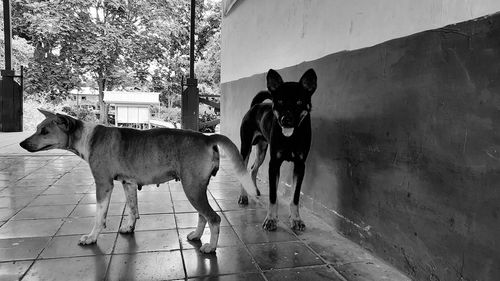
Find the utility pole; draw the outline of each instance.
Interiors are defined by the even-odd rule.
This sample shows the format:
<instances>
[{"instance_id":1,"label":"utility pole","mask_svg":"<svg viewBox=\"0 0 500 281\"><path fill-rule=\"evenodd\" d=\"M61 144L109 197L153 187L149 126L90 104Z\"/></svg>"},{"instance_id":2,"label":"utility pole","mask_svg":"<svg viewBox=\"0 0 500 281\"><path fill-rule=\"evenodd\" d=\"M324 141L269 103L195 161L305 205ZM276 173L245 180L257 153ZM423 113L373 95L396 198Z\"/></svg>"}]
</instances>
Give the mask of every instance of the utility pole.
<instances>
[{"instance_id":1,"label":"utility pole","mask_svg":"<svg viewBox=\"0 0 500 281\"><path fill-rule=\"evenodd\" d=\"M198 130L199 101L199 91L197 87L197 80L195 77L194 69L195 57L195 13L195 0L191 0L191 7L190 30L190 75L187 79L187 88L182 94L182 128L185 129Z\"/></svg>"},{"instance_id":2,"label":"utility pole","mask_svg":"<svg viewBox=\"0 0 500 281\"><path fill-rule=\"evenodd\" d=\"M11 71L12 67L12 60L11 56L12 52L11 33L11 9L10 0L3 0L3 4L4 24L4 31L5 53L5 71Z\"/></svg>"},{"instance_id":3,"label":"utility pole","mask_svg":"<svg viewBox=\"0 0 500 281\"><path fill-rule=\"evenodd\" d=\"M2 78L0 82L0 131L7 132L13 132L22 131L22 88L18 83L14 81L15 73L12 67L12 53L11 30L11 7L10 0L3 0L4 35L5 59L5 69L0 72Z\"/></svg>"}]
</instances>

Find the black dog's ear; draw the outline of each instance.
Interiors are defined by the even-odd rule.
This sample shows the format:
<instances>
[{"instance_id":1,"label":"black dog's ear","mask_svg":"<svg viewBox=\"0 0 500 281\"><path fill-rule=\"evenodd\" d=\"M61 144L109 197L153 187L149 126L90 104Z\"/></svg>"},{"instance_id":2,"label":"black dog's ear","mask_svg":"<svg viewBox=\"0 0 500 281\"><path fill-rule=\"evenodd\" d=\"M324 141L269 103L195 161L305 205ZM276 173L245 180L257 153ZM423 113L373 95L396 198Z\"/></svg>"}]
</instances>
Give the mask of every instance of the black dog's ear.
<instances>
[{"instance_id":1,"label":"black dog's ear","mask_svg":"<svg viewBox=\"0 0 500 281\"><path fill-rule=\"evenodd\" d=\"M269 91L272 92L276 91L278 87L282 84L283 84L283 81L281 77L275 70L271 69L270 69L267 74L267 78L266 76L267 82L267 86Z\"/></svg>"},{"instance_id":2,"label":"black dog's ear","mask_svg":"<svg viewBox=\"0 0 500 281\"><path fill-rule=\"evenodd\" d=\"M46 118L56 117L56 114L52 112L39 108L38 111L42 113Z\"/></svg>"},{"instance_id":3,"label":"black dog's ear","mask_svg":"<svg viewBox=\"0 0 500 281\"><path fill-rule=\"evenodd\" d=\"M313 69L309 69L304 73L299 82L306 91L311 95L313 94L316 89L317 85L317 77L315 72Z\"/></svg>"},{"instance_id":4,"label":"black dog's ear","mask_svg":"<svg viewBox=\"0 0 500 281\"><path fill-rule=\"evenodd\" d=\"M57 113L56 116L57 117L56 122L59 128L60 128L65 132L72 132L76 129L77 123L76 119L73 118L69 116Z\"/></svg>"}]
</instances>

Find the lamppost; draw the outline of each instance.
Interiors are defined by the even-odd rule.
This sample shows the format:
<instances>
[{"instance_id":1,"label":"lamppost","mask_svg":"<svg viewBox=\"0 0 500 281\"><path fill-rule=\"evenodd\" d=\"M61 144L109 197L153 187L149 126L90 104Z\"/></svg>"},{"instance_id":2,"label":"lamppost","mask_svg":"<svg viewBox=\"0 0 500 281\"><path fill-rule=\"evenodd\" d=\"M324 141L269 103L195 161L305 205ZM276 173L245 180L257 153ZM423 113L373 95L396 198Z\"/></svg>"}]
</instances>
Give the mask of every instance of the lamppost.
<instances>
[{"instance_id":1,"label":"lamppost","mask_svg":"<svg viewBox=\"0 0 500 281\"><path fill-rule=\"evenodd\" d=\"M0 81L0 131L7 132L15 132L22 131L22 99L23 101L22 92L22 87L18 83L14 81L14 77L21 77L21 85L22 83L22 72L20 76L15 76L15 72L12 68L12 54L11 31L11 9L10 0L3 0L4 30L5 60L5 69L0 72L2 78Z\"/></svg>"},{"instance_id":2,"label":"lamppost","mask_svg":"<svg viewBox=\"0 0 500 281\"><path fill-rule=\"evenodd\" d=\"M194 52L195 34L195 0L191 0L191 10L190 33L190 74L188 79L187 77L187 88L182 94L182 103L181 107L182 115L182 128L185 129L198 130L199 101L199 96L198 98L199 91L197 87L197 80L195 77L194 68L195 56Z\"/></svg>"}]
</instances>

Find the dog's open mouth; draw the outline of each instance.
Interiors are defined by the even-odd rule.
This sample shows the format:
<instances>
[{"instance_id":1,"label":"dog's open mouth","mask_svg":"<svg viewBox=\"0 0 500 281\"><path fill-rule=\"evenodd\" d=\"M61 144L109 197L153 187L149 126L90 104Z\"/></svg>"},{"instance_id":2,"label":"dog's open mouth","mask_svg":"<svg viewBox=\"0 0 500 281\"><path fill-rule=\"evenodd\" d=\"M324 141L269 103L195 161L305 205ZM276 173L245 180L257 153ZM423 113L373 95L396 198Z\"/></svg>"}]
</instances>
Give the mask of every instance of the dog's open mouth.
<instances>
[{"instance_id":1,"label":"dog's open mouth","mask_svg":"<svg viewBox=\"0 0 500 281\"><path fill-rule=\"evenodd\" d=\"M43 151L48 150L49 150L55 145L47 145L43 147L38 149L33 150L33 152Z\"/></svg>"},{"instance_id":2,"label":"dog's open mouth","mask_svg":"<svg viewBox=\"0 0 500 281\"><path fill-rule=\"evenodd\" d=\"M294 130L293 126L292 128L290 128L280 127L282 128L282 132L285 137L289 137L293 134Z\"/></svg>"}]
</instances>

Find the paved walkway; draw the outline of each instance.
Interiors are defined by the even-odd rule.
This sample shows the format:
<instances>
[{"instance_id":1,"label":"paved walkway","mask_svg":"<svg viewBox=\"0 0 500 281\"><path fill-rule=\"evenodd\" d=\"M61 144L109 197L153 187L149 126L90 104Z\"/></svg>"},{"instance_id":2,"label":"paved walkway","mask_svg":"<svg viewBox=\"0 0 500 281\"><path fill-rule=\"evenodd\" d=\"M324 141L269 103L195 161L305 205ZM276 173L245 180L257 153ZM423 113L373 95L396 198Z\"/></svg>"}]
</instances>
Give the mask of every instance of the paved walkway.
<instances>
[{"instance_id":1,"label":"paved walkway","mask_svg":"<svg viewBox=\"0 0 500 281\"><path fill-rule=\"evenodd\" d=\"M201 244L187 241L186 236L197 225L197 215L185 196L180 183L172 181L159 186L145 186L138 194L140 218L134 235L121 235L117 231L122 221L120 216L124 213L125 197L120 183L116 182L111 201L106 230L100 236L96 245L83 247L76 244L81 234L86 234L92 228L95 210L95 187L87 163L72 154L58 150L42 153L28 154L17 145L28 133L0 133L0 280L234 280L410 280L340 235L312 214L303 210L303 216L308 226L304 232L293 232L285 225L287 213L282 206L279 229L274 232L266 232L260 228L266 214L265 208L266 196L262 196L261 200L246 207L238 206L239 185L223 159L218 174L210 182L208 195L211 205L222 217L219 246L215 255L203 254L197 251ZM208 228L201 241L208 242L209 238Z\"/></svg>"}]
</instances>

